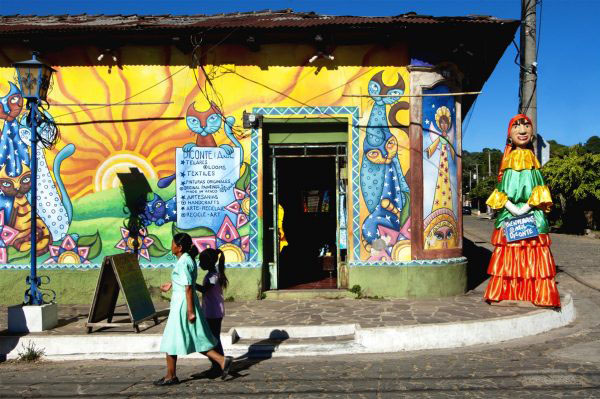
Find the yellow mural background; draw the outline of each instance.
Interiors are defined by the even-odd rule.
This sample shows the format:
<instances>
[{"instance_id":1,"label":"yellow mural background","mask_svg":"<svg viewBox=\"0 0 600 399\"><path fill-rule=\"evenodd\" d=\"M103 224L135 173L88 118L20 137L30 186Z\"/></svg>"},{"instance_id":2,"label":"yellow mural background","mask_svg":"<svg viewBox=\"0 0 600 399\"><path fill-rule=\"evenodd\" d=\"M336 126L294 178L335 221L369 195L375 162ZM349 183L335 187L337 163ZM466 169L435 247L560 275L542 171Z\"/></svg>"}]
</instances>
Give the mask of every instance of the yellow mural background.
<instances>
[{"instance_id":1,"label":"yellow mural background","mask_svg":"<svg viewBox=\"0 0 600 399\"><path fill-rule=\"evenodd\" d=\"M116 172L126 172L131 167L138 167L150 180L165 177L175 173L175 148L195 140L196 135L188 129L185 120L187 108L193 101L198 112L208 109L210 99L221 104L224 116L235 116L235 134L244 147L245 162L250 163L250 133L242 128L242 113L256 107L317 106L359 106L362 125L366 125L373 101L367 97L347 97L343 95L366 95L369 81L377 72L384 70L383 81L393 85L399 72L404 80L407 96L410 85L406 47L344 46L335 48L335 62L319 59L313 64L306 62L314 53L313 46L265 45L260 52L252 52L243 46L223 45L206 53L204 71L199 68L189 68L190 58L171 47L122 47L117 54L122 67L96 61L97 48L67 48L62 52L69 54L68 65L64 65L65 54L52 56L46 59L57 70L49 97L50 104L96 103L100 104L158 102L162 104L140 105L88 106L72 105L50 107L49 111L60 127L62 140L55 149L46 151L50 166L55 155L65 144L72 143L77 147L75 153L64 161L61 172L67 191L73 200L82 199L119 186ZM398 128L391 128L399 143L399 159L404 173L409 172L409 136ZM0 96L7 94L9 81L14 81L14 69L3 66L0 70ZM0 59L13 61L29 58L24 52L5 48L0 51ZM215 136L217 145L231 143L221 129ZM409 125L409 111L405 110L398 114L398 123ZM361 197L360 223L368 215ZM349 180L349 193L359 189ZM363 127L360 131L361 148L365 133ZM211 78L212 85L207 82L203 71ZM100 223L98 229L109 228ZM351 224L348 239L352 240ZM360 258L368 256L361 251Z\"/></svg>"}]
</instances>

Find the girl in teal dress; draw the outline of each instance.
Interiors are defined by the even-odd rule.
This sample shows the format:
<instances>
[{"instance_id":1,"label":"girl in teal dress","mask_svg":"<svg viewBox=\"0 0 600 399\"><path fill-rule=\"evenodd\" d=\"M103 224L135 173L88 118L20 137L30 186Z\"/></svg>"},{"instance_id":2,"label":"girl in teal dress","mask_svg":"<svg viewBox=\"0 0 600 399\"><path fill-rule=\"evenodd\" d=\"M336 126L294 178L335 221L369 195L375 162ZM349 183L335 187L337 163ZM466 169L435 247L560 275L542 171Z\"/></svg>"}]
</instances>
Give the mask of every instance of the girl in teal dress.
<instances>
[{"instance_id":1,"label":"girl in teal dress","mask_svg":"<svg viewBox=\"0 0 600 399\"><path fill-rule=\"evenodd\" d=\"M198 254L198 249L193 245L191 237L185 233L179 233L174 236L171 248L173 253L178 259L171 276L172 282L161 285L161 291L166 292L172 289L169 317L161 340L160 351L166 352L167 370L166 376L154 382L155 386L171 385L179 383L176 373L177 356L198 352L203 354L221 367L223 380L227 375L233 359L232 357L225 357L214 350L218 341L213 336L204 316L194 288L196 283L197 269L195 259Z\"/></svg>"}]
</instances>

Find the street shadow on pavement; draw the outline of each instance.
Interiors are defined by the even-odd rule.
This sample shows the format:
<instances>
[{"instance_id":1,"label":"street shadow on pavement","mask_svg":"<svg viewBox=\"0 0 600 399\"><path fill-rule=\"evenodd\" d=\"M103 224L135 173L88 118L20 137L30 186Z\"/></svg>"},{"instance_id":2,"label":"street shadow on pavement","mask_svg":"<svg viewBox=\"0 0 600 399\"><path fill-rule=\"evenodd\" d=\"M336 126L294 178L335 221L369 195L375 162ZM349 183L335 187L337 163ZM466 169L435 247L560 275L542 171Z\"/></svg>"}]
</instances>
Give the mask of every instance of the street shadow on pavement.
<instances>
[{"instance_id":1,"label":"street shadow on pavement","mask_svg":"<svg viewBox=\"0 0 600 399\"><path fill-rule=\"evenodd\" d=\"M472 241L465 237L463 237L463 250L464 256L468 258L467 271L467 291L475 289L488 278L487 270L492 252L488 249L477 245Z\"/></svg>"},{"instance_id":2,"label":"street shadow on pavement","mask_svg":"<svg viewBox=\"0 0 600 399\"><path fill-rule=\"evenodd\" d=\"M234 361L231 367L227 381L245 377L250 374L246 371L255 365L271 358L274 352L281 343L290 338L286 331L277 329L270 332L269 338L252 343L248 348L246 353L234 359ZM220 373L211 372L211 369L200 373L191 375L191 379L215 379L220 377Z\"/></svg>"}]
</instances>

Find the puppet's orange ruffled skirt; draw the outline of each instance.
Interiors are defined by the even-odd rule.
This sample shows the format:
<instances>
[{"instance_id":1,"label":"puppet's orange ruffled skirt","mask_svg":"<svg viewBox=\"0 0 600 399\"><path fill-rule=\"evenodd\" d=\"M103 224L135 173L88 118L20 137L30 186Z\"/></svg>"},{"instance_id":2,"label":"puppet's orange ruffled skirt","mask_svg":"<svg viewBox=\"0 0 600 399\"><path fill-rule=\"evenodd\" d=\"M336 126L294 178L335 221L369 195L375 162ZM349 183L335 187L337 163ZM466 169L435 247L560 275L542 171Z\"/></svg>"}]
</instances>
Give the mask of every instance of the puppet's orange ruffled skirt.
<instances>
[{"instance_id":1,"label":"puppet's orange ruffled skirt","mask_svg":"<svg viewBox=\"0 0 600 399\"><path fill-rule=\"evenodd\" d=\"M485 299L492 301L512 300L529 301L538 306L560 307L560 299L554 278L556 274L556 266L550 248L551 240L548 234L541 234L537 237L508 243L502 229L495 229L492 238L492 243L495 247L488 269L491 278L484 295Z\"/></svg>"}]
</instances>

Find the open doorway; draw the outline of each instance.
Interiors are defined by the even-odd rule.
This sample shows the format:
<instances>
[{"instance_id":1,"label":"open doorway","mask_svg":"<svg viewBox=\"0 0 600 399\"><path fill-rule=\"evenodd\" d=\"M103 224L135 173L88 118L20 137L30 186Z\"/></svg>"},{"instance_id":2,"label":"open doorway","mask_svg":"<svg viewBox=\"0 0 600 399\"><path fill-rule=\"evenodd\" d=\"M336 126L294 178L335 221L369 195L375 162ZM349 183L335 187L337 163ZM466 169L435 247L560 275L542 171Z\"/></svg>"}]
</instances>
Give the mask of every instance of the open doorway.
<instances>
[{"instance_id":1,"label":"open doorway","mask_svg":"<svg viewBox=\"0 0 600 399\"><path fill-rule=\"evenodd\" d=\"M325 289L348 288L348 269L346 263L347 229L347 156L348 122L341 118L321 118L317 120L303 119L272 119L263 122L263 167L262 171L263 231L262 247L265 266L263 270L262 283L265 290L286 289Z\"/></svg>"},{"instance_id":2,"label":"open doorway","mask_svg":"<svg viewBox=\"0 0 600 399\"><path fill-rule=\"evenodd\" d=\"M278 260L279 277L278 287L282 289L305 288L337 288L337 266L336 245L337 241L336 176L336 157L307 157L297 157L275 158L276 170L279 255Z\"/></svg>"}]
</instances>

